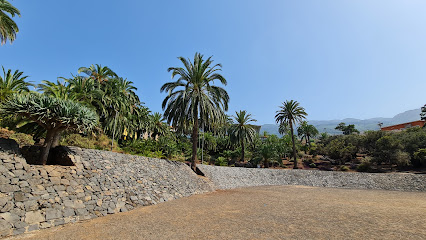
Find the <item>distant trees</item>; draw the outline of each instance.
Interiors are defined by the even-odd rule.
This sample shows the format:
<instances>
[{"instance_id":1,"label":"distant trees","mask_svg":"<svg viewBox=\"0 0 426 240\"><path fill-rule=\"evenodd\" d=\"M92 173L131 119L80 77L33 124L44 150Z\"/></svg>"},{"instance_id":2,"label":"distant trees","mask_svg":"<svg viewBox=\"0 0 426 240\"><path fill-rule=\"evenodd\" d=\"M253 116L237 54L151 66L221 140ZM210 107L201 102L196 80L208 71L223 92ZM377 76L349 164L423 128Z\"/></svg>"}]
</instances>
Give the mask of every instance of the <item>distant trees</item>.
<instances>
[{"instance_id":1,"label":"distant trees","mask_svg":"<svg viewBox=\"0 0 426 240\"><path fill-rule=\"evenodd\" d=\"M188 59L182 57L178 57L184 67L171 67L167 70L172 73L172 78L178 76L177 81L165 83L161 88L161 92L165 91L168 94L163 101L162 106L165 111L164 115L168 123L180 131L192 131L192 153L191 166L195 172L196 169L198 132L200 125L204 128L225 121L226 116L223 111L227 111L229 98L228 94L224 88L214 85L214 81L219 81L222 85L226 85L227 81L221 74L217 73L223 67L219 64L213 65L212 57L205 59L200 53L196 53L192 62Z\"/></svg>"},{"instance_id":2,"label":"distant trees","mask_svg":"<svg viewBox=\"0 0 426 240\"><path fill-rule=\"evenodd\" d=\"M310 146L310 141L311 137L314 137L318 135L319 133L315 126L308 124L308 122L304 121L299 125L299 126L297 129L298 135L303 141L303 137L305 139L306 143L306 144Z\"/></svg>"},{"instance_id":3,"label":"distant trees","mask_svg":"<svg viewBox=\"0 0 426 240\"><path fill-rule=\"evenodd\" d=\"M246 112L248 111L242 110L242 111L236 112L236 114L234 117L236 123L231 125L229 132L231 139L231 141L240 145L242 149L241 152L241 157L240 161L244 162L245 146L246 143L249 144L253 142L256 136L256 130L255 130L253 125L249 123L257 121L250 116L252 115Z\"/></svg>"},{"instance_id":4,"label":"distant trees","mask_svg":"<svg viewBox=\"0 0 426 240\"><path fill-rule=\"evenodd\" d=\"M60 137L60 133L66 130L70 131L75 130L84 131L88 131L95 127L98 122L98 116L94 111L76 102L38 94L29 94L27 95L14 95L0 106L0 112L4 115L13 114L27 119L36 123L42 127L47 131L40 160L43 165L47 163L47 161L50 149L59 145Z\"/></svg>"},{"instance_id":5,"label":"distant trees","mask_svg":"<svg viewBox=\"0 0 426 240\"><path fill-rule=\"evenodd\" d=\"M11 44L16 38L16 35L19 31L19 29L16 23L15 23L12 18L16 16L14 15L20 16L20 11L6 0L0 0L0 41L1 45L5 44L8 39Z\"/></svg>"},{"instance_id":6,"label":"distant trees","mask_svg":"<svg viewBox=\"0 0 426 240\"><path fill-rule=\"evenodd\" d=\"M342 131L344 135L349 135L354 133L358 133L360 132L356 129L354 124L351 124L346 126L346 124L342 122L334 129Z\"/></svg>"},{"instance_id":7,"label":"distant trees","mask_svg":"<svg viewBox=\"0 0 426 240\"><path fill-rule=\"evenodd\" d=\"M297 162L296 149L294 135L294 126L296 123L300 123L307 115L307 114L302 106L301 108L300 105L297 101L291 100L289 101L285 101L278 111L275 113L277 113L275 117L277 123L281 124L285 124L289 126L293 144L293 152L294 164L294 168L297 169Z\"/></svg>"}]
</instances>

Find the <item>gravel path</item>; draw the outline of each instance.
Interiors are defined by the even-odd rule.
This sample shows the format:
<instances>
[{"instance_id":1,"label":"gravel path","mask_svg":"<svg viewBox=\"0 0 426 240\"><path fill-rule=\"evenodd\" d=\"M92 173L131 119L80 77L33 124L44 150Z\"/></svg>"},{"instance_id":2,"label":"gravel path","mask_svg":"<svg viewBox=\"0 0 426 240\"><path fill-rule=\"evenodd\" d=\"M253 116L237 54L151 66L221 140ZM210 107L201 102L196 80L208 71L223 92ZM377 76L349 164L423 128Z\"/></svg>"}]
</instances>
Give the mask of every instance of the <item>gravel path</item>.
<instances>
[{"instance_id":1,"label":"gravel path","mask_svg":"<svg viewBox=\"0 0 426 240\"><path fill-rule=\"evenodd\" d=\"M354 239L426 239L426 192L406 192L325 188L294 186L268 186L219 191L207 194L193 196L151 206L138 208L129 212L111 215L83 222L35 232L9 239L169 239Z\"/></svg>"}]
</instances>

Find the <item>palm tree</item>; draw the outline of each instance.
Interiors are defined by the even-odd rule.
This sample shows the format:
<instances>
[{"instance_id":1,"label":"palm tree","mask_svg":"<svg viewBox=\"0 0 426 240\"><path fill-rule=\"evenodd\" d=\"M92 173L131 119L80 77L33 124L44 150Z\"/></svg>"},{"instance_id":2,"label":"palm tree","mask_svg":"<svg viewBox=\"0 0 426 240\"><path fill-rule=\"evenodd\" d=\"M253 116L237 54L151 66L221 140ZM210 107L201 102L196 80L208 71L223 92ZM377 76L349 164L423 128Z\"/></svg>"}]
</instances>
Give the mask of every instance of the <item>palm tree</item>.
<instances>
[{"instance_id":1,"label":"palm tree","mask_svg":"<svg viewBox=\"0 0 426 240\"><path fill-rule=\"evenodd\" d=\"M224 111L227 111L228 107L229 96L224 88L213 85L216 79L224 85L228 84L226 79L216 71L221 71L221 64L212 65L213 61L210 57L204 60L202 55L196 52L193 62L182 57L177 58L183 63L184 67L172 67L167 70L172 73L172 78L179 75L178 81L165 83L161 88L161 92L165 91L169 94L165 98L162 104L162 108L165 109L164 115L167 120L174 128L188 130L192 128L192 153L191 164L194 171L196 170L197 152L197 143L199 126L200 122L203 128L213 124L225 120Z\"/></svg>"},{"instance_id":2,"label":"palm tree","mask_svg":"<svg viewBox=\"0 0 426 240\"><path fill-rule=\"evenodd\" d=\"M97 81L97 83L101 84L107 81L111 78L118 77L116 73L106 66L102 66L98 64L94 65L93 64L89 67L81 67L78 69L78 73L80 73L82 72L89 76L91 78Z\"/></svg>"},{"instance_id":3,"label":"palm tree","mask_svg":"<svg viewBox=\"0 0 426 240\"><path fill-rule=\"evenodd\" d=\"M3 66L2 68L3 72L3 76L4 77L0 76L0 102L4 102L7 98L15 93L30 92L29 87L34 85L30 83L25 81L28 76L23 76L22 77L23 73L16 69L12 74L12 72L11 68L6 71Z\"/></svg>"},{"instance_id":4,"label":"palm tree","mask_svg":"<svg viewBox=\"0 0 426 240\"><path fill-rule=\"evenodd\" d=\"M135 127L134 116L145 113L142 108L141 103L135 92L136 90L132 82L122 78L112 78L102 84L103 95L101 99L101 104L97 106L98 113L101 117L101 121L105 132L112 136L116 132L120 137L127 130L128 134L132 136L142 130L137 127ZM144 114L143 116L138 116L142 122L146 117Z\"/></svg>"},{"instance_id":5,"label":"palm tree","mask_svg":"<svg viewBox=\"0 0 426 240\"><path fill-rule=\"evenodd\" d=\"M155 140L157 137L158 136L166 135L170 129L169 128L167 124L163 122L164 119L161 113L156 112L152 115L149 115L149 126L148 128L152 138L153 139Z\"/></svg>"},{"instance_id":6,"label":"palm tree","mask_svg":"<svg viewBox=\"0 0 426 240\"><path fill-rule=\"evenodd\" d=\"M305 121L303 121L297 129L298 135L303 141L303 137L305 139L306 143L306 144L310 146L310 138L313 137L317 136L319 133L319 132L315 127L315 126L309 124Z\"/></svg>"},{"instance_id":7,"label":"palm tree","mask_svg":"<svg viewBox=\"0 0 426 240\"><path fill-rule=\"evenodd\" d=\"M251 122L255 122L256 120L251 117L251 114L249 114L244 110L242 111L236 112L236 116L234 116L236 123L232 125L231 126L229 130L231 138L231 141L236 142L237 142L241 145L242 151L241 155L241 159L240 161L244 162L245 147L244 143L249 143L249 144L253 142L256 136L256 131L252 124L248 124Z\"/></svg>"},{"instance_id":8,"label":"palm tree","mask_svg":"<svg viewBox=\"0 0 426 240\"><path fill-rule=\"evenodd\" d=\"M69 99L74 100L73 96L70 92L70 85L66 83L68 82L63 82L58 79L56 83L47 80L43 80L41 84L38 85L38 87L45 95L55 97L60 99L67 100Z\"/></svg>"},{"instance_id":9,"label":"palm tree","mask_svg":"<svg viewBox=\"0 0 426 240\"><path fill-rule=\"evenodd\" d=\"M279 124L285 123L290 127L290 131L292 139L293 149L294 165L294 169L297 169L297 162L296 151L294 135L294 126L296 123L300 123L302 120L306 118L307 114L304 109L304 108L299 106L300 104L296 101L292 100L288 101L288 100L283 103L283 106L280 106L280 110L275 113L277 113L275 117L277 123L281 123Z\"/></svg>"},{"instance_id":10,"label":"palm tree","mask_svg":"<svg viewBox=\"0 0 426 240\"><path fill-rule=\"evenodd\" d=\"M9 1L4 0L0 0L0 39L1 45L3 45L9 40L11 44L16 38L16 35L19 31L17 24L13 21L11 17L15 17L15 15L21 16L20 15L20 11L8 2Z\"/></svg>"}]
</instances>

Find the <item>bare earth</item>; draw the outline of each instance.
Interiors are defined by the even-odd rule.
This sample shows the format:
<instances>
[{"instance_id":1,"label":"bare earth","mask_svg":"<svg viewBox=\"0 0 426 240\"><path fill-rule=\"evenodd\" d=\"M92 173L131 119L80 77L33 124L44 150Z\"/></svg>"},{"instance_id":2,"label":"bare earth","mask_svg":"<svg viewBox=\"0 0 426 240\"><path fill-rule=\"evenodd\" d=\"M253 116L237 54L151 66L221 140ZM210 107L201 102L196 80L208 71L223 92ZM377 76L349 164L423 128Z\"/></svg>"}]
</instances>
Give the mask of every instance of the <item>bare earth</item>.
<instances>
[{"instance_id":1,"label":"bare earth","mask_svg":"<svg viewBox=\"0 0 426 240\"><path fill-rule=\"evenodd\" d=\"M159 204L154 206L142 207L132 211L108 216L78 223L22 235L10 239L168 239L330 239L426 239L426 193L367 190L320 188L296 186L269 186L220 191L207 194L193 196Z\"/></svg>"}]
</instances>

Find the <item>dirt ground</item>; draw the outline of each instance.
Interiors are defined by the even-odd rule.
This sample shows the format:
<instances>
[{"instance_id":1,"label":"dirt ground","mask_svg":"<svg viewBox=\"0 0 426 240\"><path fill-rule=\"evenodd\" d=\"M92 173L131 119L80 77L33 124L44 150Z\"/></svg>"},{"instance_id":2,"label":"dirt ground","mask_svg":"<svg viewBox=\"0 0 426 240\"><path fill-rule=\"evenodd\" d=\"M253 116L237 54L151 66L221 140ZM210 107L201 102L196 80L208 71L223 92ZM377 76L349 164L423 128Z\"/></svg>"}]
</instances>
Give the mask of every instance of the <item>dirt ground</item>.
<instances>
[{"instance_id":1,"label":"dirt ground","mask_svg":"<svg viewBox=\"0 0 426 240\"><path fill-rule=\"evenodd\" d=\"M159 204L154 206L142 207L129 212L111 215L87 221L35 232L11 238L12 239L175 239L426 239L426 193L367 190L320 188L296 186L269 186L238 189L193 196Z\"/></svg>"}]
</instances>

